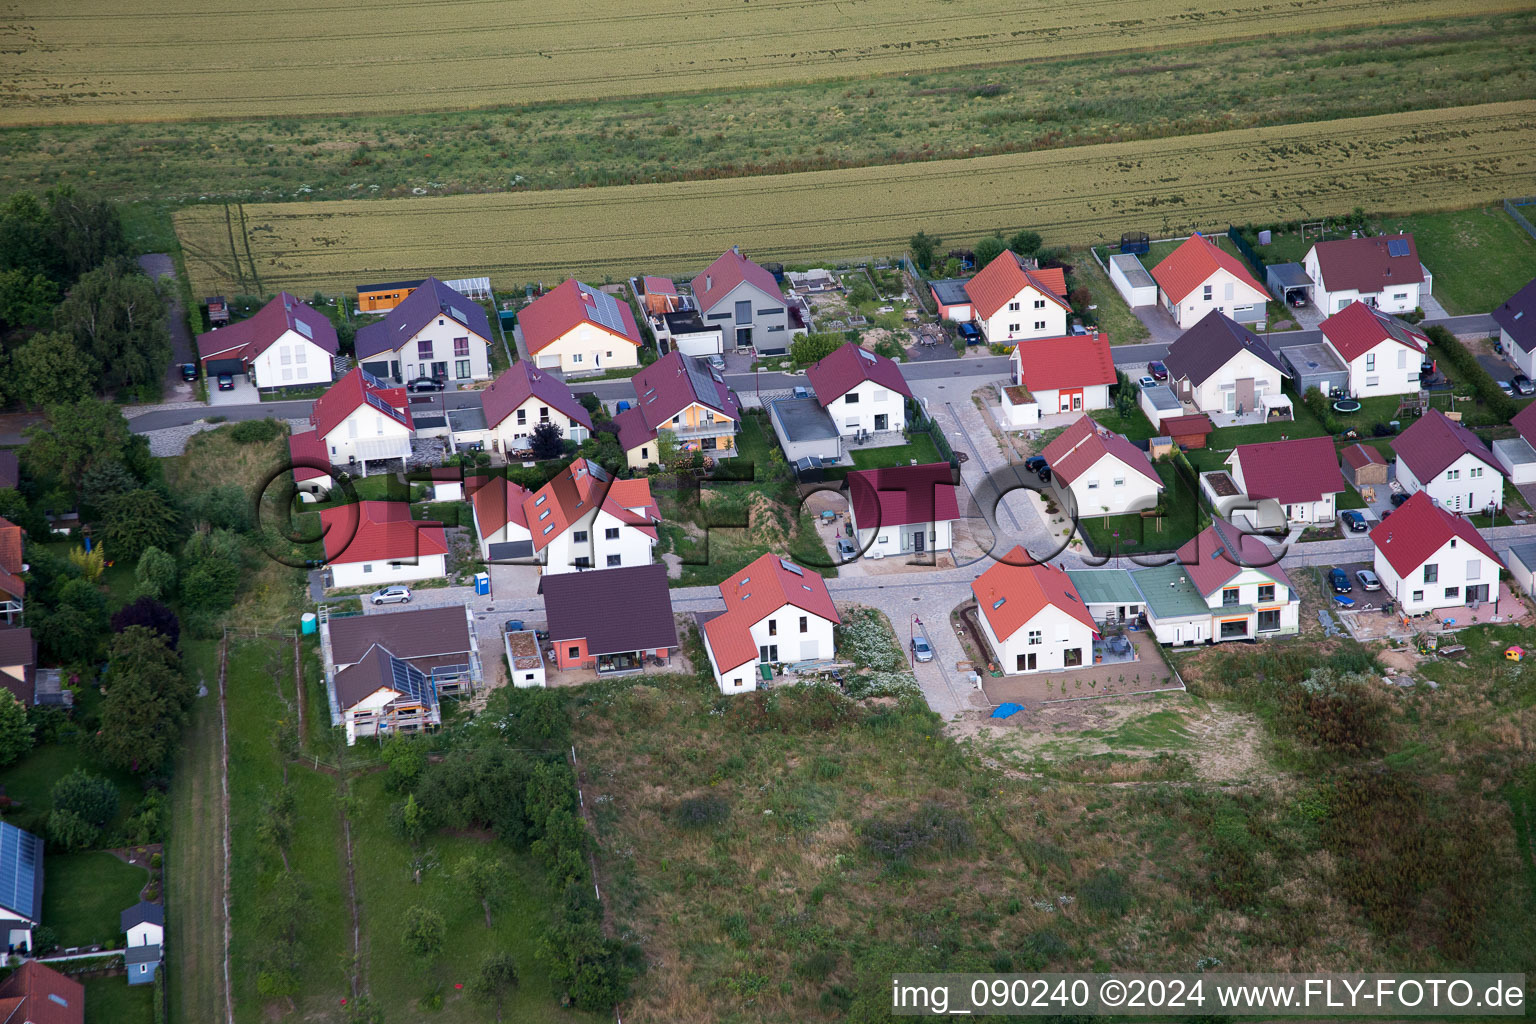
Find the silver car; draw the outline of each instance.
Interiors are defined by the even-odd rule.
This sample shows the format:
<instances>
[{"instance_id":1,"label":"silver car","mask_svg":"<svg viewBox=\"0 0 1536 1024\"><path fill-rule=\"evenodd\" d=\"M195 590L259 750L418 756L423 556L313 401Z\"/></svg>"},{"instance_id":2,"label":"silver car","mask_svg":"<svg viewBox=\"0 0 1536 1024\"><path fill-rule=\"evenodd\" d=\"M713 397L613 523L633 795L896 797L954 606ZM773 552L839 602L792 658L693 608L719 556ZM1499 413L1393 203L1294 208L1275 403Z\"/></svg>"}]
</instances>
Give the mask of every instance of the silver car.
<instances>
[{"instance_id":1,"label":"silver car","mask_svg":"<svg viewBox=\"0 0 1536 1024\"><path fill-rule=\"evenodd\" d=\"M1363 589L1368 592L1382 590L1382 584L1379 578L1372 570L1362 569L1356 572L1356 577Z\"/></svg>"},{"instance_id":2,"label":"silver car","mask_svg":"<svg viewBox=\"0 0 1536 1024\"><path fill-rule=\"evenodd\" d=\"M911 644L914 657L917 662L929 662L933 660L935 654L925 636L914 636Z\"/></svg>"},{"instance_id":3,"label":"silver car","mask_svg":"<svg viewBox=\"0 0 1536 1024\"><path fill-rule=\"evenodd\" d=\"M408 604L411 599L411 590L405 586L398 585L382 588L369 595L370 602L376 606L395 603Z\"/></svg>"}]
</instances>

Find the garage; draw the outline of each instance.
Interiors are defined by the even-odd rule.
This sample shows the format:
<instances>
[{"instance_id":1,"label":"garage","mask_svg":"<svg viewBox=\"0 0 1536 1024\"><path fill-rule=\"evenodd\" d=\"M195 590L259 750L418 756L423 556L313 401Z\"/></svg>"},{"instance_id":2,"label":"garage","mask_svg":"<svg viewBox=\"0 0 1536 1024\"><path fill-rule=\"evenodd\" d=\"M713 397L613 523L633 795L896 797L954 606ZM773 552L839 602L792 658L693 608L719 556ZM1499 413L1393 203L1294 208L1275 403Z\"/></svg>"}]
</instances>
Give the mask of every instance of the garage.
<instances>
[{"instance_id":1,"label":"garage","mask_svg":"<svg viewBox=\"0 0 1536 1024\"><path fill-rule=\"evenodd\" d=\"M203 360L204 374L206 378L212 378L221 374L239 375L245 372L245 367L242 360L237 356L232 358L228 357L220 358L208 358Z\"/></svg>"},{"instance_id":2,"label":"garage","mask_svg":"<svg viewBox=\"0 0 1536 1024\"><path fill-rule=\"evenodd\" d=\"M1344 393L1348 387L1348 369L1326 344L1317 343L1289 347L1280 350L1280 357L1297 389L1297 394L1304 395L1310 389L1316 389L1326 396L1335 392Z\"/></svg>"},{"instance_id":3,"label":"garage","mask_svg":"<svg viewBox=\"0 0 1536 1024\"><path fill-rule=\"evenodd\" d=\"M382 380L398 376L398 365L386 360L378 360L376 361L366 361L361 364L362 369L373 376Z\"/></svg>"},{"instance_id":4,"label":"garage","mask_svg":"<svg viewBox=\"0 0 1536 1024\"><path fill-rule=\"evenodd\" d=\"M829 414L823 409L816 398L781 398L771 404L770 413L775 433L789 462L794 463L807 457L835 461L841 457L841 437Z\"/></svg>"},{"instance_id":5,"label":"garage","mask_svg":"<svg viewBox=\"0 0 1536 1024\"><path fill-rule=\"evenodd\" d=\"M1110 255L1108 272L1111 282L1122 297L1133 308L1151 306L1157 303L1157 287L1154 280L1137 257L1129 254Z\"/></svg>"}]
</instances>

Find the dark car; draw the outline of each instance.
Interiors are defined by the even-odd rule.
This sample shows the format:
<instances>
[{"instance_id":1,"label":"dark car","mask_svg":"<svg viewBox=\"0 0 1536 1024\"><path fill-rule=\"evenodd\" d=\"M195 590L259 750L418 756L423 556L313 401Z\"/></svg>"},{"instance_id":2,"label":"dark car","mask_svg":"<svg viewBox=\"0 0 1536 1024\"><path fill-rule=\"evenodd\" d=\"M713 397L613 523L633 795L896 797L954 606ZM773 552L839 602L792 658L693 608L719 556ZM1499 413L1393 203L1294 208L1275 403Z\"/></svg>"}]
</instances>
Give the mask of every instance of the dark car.
<instances>
[{"instance_id":1,"label":"dark car","mask_svg":"<svg viewBox=\"0 0 1536 1024\"><path fill-rule=\"evenodd\" d=\"M219 374L217 377L217 386L219 391L228 391L233 390L235 386L233 376L229 374Z\"/></svg>"},{"instance_id":2,"label":"dark car","mask_svg":"<svg viewBox=\"0 0 1536 1024\"><path fill-rule=\"evenodd\" d=\"M1522 396L1527 396L1536 395L1536 383L1524 374L1517 374L1511 379L1511 383L1517 393Z\"/></svg>"},{"instance_id":3,"label":"dark car","mask_svg":"<svg viewBox=\"0 0 1536 1024\"><path fill-rule=\"evenodd\" d=\"M412 392L443 391L446 384L440 379L429 376L421 376L407 383L407 390Z\"/></svg>"},{"instance_id":4,"label":"dark car","mask_svg":"<svg viewBox=\"0 0 1536 1024\"><path fill-rule=\"evenodd\" d=\"M181 364L180 371L184 381L191 382L196 380L198 376L198 369L196 363L187 363Z\"/></svg>"},{"instance_id":5,"label":"dark car","mask_svg":"<svg viewBox=\"0 0 1536 1024\"><path fill-rule=\"evenodd\" d=\"M1348 510L1341 513L1341 517L1351 532L1365 532L1368 528L1368 524L1364 517L1360 512L1353 510Z\"/></svg>"},{"instance_id":6,"label":"dark car","mask_svg":"<svg viewBox=\"0 0 1536 1024\"><path fill-rule=\"evenodd\" d=\"M1409 499L1410 495L1405 492L1393 492L1390 497L1390 503L1394 508L1399 507L1405 503Z\"/></svg>"},{"instance_id":7,"label":"dark car","mask_svg":"<svg viewBox=\"0 0 1536 1024\"><path fill-rule=\"evenodd\" d=\"M963 323L958 325L958 330L961 337L965 340L968 345L973 344L980 344L982 340L982 336L979 329L976 325L969 323Z\"/></svg>"},{"instance_id":8,"label":"dark car","mask_svg":"<svg viewBox=\"0 0 1536 1024\"><path fill-rule=\"evenodd\" d=\"M1335 593L1342 594L1351 593L1353 588L1348 575L1345 571L1339 568L1332 568L1330 572L1330 582Z\"/></svg>"},{"instance_id":9,"label":"dark car","mask_svg":"<svg viewBox=\"0 0 1536 1024\"><path fill-rule=\"evenodd\" d=\"M1037 470L1037 476L1042 483L1050 483L1052 479L1052 470L1047 466Z\"/></svg>"},{"instance_id":10,"label":"dark car","mask_svg":"<svg viewBox=\"0 0 1536 1024\"><path fill-rule=\"evenodd\" d=\"M1152 377L1158 381L1165 381L1168 377L1168 372L1164 364L1160 361L1153 361L1148 364L1149 372Z\"/></svg>"},{"instance_id":11,"label":"dark car","mask_svg":"<svg viewBox=\"0 0 1536 1024\"><path fill-rule=\"evenodd\" d=\"M1046 468L1048 464L1044 458L1040 456L1035 456L1026 460L1023 467L1028 471L1037 473Z\"/></svg>"}]
</instances>

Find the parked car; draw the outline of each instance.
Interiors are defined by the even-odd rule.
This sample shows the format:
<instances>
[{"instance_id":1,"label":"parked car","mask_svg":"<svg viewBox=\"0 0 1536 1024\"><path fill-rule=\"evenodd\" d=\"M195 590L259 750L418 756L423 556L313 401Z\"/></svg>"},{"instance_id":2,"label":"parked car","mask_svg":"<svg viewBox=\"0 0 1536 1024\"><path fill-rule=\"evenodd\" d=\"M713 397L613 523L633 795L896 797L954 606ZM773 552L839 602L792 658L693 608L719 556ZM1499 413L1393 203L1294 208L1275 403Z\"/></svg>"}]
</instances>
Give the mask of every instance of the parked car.
<instances>
[{"instance_id":1,"label":"parked car","mask_svg":"<svg viewBox=\"0 0 1536 1024\"><path fill-rule=\"evenodd\" d=\"M1356 577L1365 591L1370 592L1378 591L1382 589L1382 584L1380 579L1373 571L1366 569L1361 569L1356 572Z\"/></svg>"},{"instance_id":2,"label":"parked car","mask_svg":"<svg viewBox=\"0 0 1536 1024\"><path fill-rule=\"evenodd\" d=\"M1148 375L1144 375L1137 380L1138 388L1145 389L1155 386L1157 382L1154 378Z\"/></svg>"},{"instance_id":3,"label":"parked car","mask_svg":"<svg viewBox=\"0 0 1536 1024\"><path fill-rule=\"evenodd\" d=\"M443 391L446 385L441 379L429 376L423 376L414 379L407 383L407 391L414 392Z\"/></svg>"},{"instance_id":4,"label":"parked car","mask_svg":"<svg viewBox=\"0 0 1536 1024\"><path fill-rule=\"evenodd\" d=\"M197 364L193 363L183 363L180 368L183 381L191 382L196 380L198 376L198 371Z\"/></svg>"},{"instance_id":5,"label":"parked car","mask_svg":"<svg viewBox=\"0 0 1536 1024\"><path fill-rule=\"evenodd\" d=\"M839 558L846 559L850 559L855 557L857 553L857 548L849 538L845 537L838 537L836 545Z\"/></svg>"},{"instance_id":6,"label":"parked car","mask_svg":"<svg viewBox=\"0 0 1536 1024\"><path fill-rule=\"evenodd\" d=\"M1341 513L1341 518L1351 532L1365 532L1368 528L1368 524L1364 517L1359 511L1353 510L1346 510Z\"/></svg>"},{"instance_id":7,"label":"parked car","mask_svg":"<svg viewBox=\"0 0 1536 1024\"><path fill-rule=\"evenodd\" d=\"M1075 323L1069 327L1069 334L1073 336L1083 336L1089 333L1088 329L1081 324Z\"/></svg>"},{"instance_id":8,"label":"parked car","mask_svg":"<svg viewBox=\"0 0 1536 1024\"><path fill-rule=\"evenodd\" d=\"M710 367L715 370L722 373L726 370L726 363L722 354L712 354L707 357L707 361Z\"/></svg>"},{"instance_id":9,"label":"parked car","mask_svg":"<svg viewBox=\"0 0 1536 1024\"><path fill-rule=\"evenodd\" d=\"M1026 460L1023 467L1028 471L1037 473L1048 466L1047 460L1040 456L1033 456Z\"/></svg>"},{"instance_id":10,"label":"parked car","mask_svg":"<svg viewBox=\"0 0 1536 1024\"><path fill-rule=\"evenodd\" d=\"M370 602L376 606L397 603L405 604L410 602L412 594L408 586L396 585L379 589L369 595Z\"/></svg>"},{"instance_id":11,"label":"parked car","mask_svg":"<svg viewBox=\"0 0 1536 1024\"><path fill-rule=\"evenodd\" d=\"M217 386L219 391L230 391L235 389L234 380L232 374L219 374L217 377Z\"/></svg>"},{"instance_id":12,"label":"parked car","mask_svg":"<svg viewBox=\"0 0 1536 1024\"><path fill-rule=\"evenodd\" d=\"M1340 594L1352 593L1353 588L1347 573L1339 568L1332 568L1330 572L1330 583L1335 593Z\"/></svg>"},{"instance_id":13,"label":"parked car","mask_svg":"<svg viewBox=\"0 0 1536 1024\"><path fill-rule=\"evenodd\" d=\"M1410 495L1405 492L1393 492L1390 497L1390 502L1393 508L1399 507L1409 499Z\"/></svg>"},{"instance_id":14,"label":"parked car","mask_svg":"<svg viewBox=\"0 0 1536 1024\"><path fill-rule=\"evenodd\" d=\"M1157 381L1163 381L1168 379L1168 372L1164 364L1160 361L1152 361L1148 365L1150 375Z\"/></svg>"},{"instance_id":15,"label":"parked car","mask_svg":"<svg viewBox=\"0 0 1536 1024\"><path fill-rule=\"evenodd\" d=\"M1052 470L1047 466L1037 470L1037 476L1042 483L1050 483L1052 479Z\"/></svg>"},{"instance_id":16,"label":"parked car","mask_svg":"<svg viewBox=\"0 0 1536 1024\"><path fill-rule=\"evenodd\" d=\"M810 397L810 392L805 386L795 386L793 389L793 397L797 399L801 399Z\"/></svg>"},{"instance_id":17,"label":"parked car","mask_svg":"<svg viewBox=\"0 0 1536 1024\"><path fill-rule=\"evenodd\" d=\"M982 341L982 336L979 329L976 325L969 323L963 323L958 325L958 331L960 335L965 341L967 345L980 344Z\"/></svg>"},{"instance_id":18,"label":"parked car","mask_svg":"<svg viewBox=\"0 0 1536 1024\"><path fill-rule=\"evenodd\" d=\"M1308 300L1305 292L1293 292L1288 295L1288 301L1290 306L1294 308L1300 308L1307 305Z\"/></svg>"},{"instance_id":19,"label":"parked car","mask_svg":"<svg viewBox=\"0 0 1536 1024\"><path fill-rule=\"evenodd\" d=\"M1514 392L1514 388L1510 380L1498 380L1496 383L1499 389L1506 395L1513 396Z\"/></svg>"},{"instance_id":20,"label":"parked car","mask_svg":"<svg viewBox=\"0 0 1536 1024\"><path fill-rule=\"evenodd\" d=\"M1517 374L1512 378L1511 383L1516 392L1522 396L1527 396L1536 395L1536 383L1524 374Z\"/></svg>"},{"instance_id":21,"label":"parked car","mask_svg":"<svg viewBox=\"0 0 1536 1024\"><path fill-rule=\"evenodd\" d=\"M916 662L928 662L933 660L934 653L927 639L922 636L914 636L911 642L912 649Z\"/></svg>"}]
</instances>

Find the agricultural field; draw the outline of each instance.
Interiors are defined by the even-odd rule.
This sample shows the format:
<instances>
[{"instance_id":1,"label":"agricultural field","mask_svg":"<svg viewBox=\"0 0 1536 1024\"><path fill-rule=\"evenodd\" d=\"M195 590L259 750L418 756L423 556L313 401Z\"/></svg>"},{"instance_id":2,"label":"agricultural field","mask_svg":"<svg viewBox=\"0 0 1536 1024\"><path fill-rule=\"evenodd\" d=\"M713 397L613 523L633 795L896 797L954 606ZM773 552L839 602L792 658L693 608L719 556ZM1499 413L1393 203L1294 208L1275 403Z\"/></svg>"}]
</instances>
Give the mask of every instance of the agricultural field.
<instances>
[{"instance_id":1,"label":"agricultural field","mask_svg":"<svg viewBox=\"0 0 1536 1024\"><path fill-rule=\"evenodd\" d=\"M945 67L1164 47L1521 10L1520 0L1380 0L1344 5L1327 0L1232 6L1206 0L1192 2L1108 0L1085 9L1035 0L961 0L941 5L774 0L746 5L715 0L645 1L617 11L581 4L555 9L526 0L499 5L463 0L413 0L329 9L342 17L329 19L312 5L284 0L260 10L228 0L207 3L88 0L68 5L21 0L0 29L0 80L6 84L0 124L162 122L193 119L467 109L502 104L615 97L917 71Z\"/></svg>"},{"instance_id":2,"label":"agricultural field","mask_svg":"<svg viewBox=\"0 0 1536 1024\"><path fill-rule=\"evenodd\" d=\"M1051 244L1097 244L1135 228L1165 237L1255 219L1322 217L1388 201L1404 210L1452 209L1521 192L1536 173L1536 101L1515 102L962 160L716 181L624 186L598 190L453 196L418 200L193 207L177 213L176 223L194 293L346 290L362 279L479 272L503 287L575 273L611 280L635 272L692 274L731 244L740 243L757 259L852 258L898 252L914 229L971 238L1002 225L1030 225Z\"/></svg>"}]
</instances>

